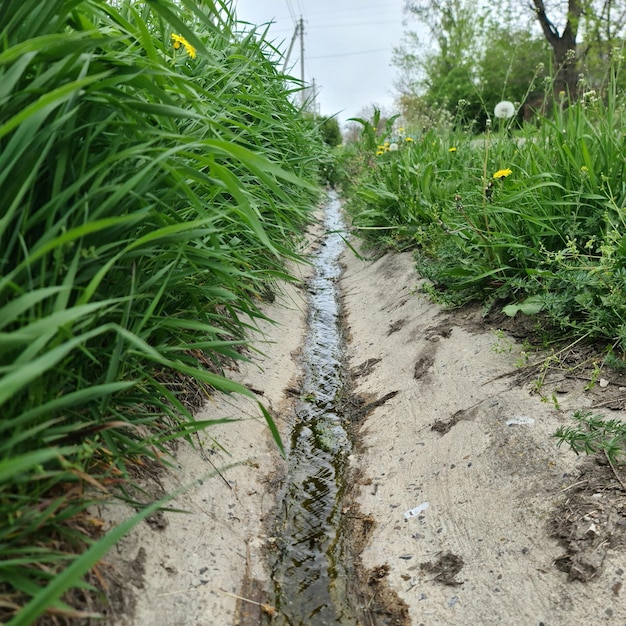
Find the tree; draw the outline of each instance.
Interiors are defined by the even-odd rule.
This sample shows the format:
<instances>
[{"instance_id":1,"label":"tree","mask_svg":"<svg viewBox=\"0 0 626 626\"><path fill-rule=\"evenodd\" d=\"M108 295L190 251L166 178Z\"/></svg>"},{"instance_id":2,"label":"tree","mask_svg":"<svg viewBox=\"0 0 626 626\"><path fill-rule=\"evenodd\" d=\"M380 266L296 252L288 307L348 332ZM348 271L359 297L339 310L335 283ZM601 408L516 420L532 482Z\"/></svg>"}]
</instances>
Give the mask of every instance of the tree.
<instances>
[{"instance_id":1,"label":"tree","mask_svg":"<svg viewBox=\"0 0 626 626\"><path fill-rule=\"evenodd\" d=\"M413 30L405 33L403 44L395 49L393 63L403 71L402 81L398 86L402 101L411 108L411 100L418 99L420 111L425 106L434 109L444 109L454 115L460 100L467 101L463 109L468 118L474 118L482 106L476 95L476 61L481 49L486 20L486 11L478 10L476 4L466 0L445 0L435 3L424 0L411 0L405 3L406 14L423 28L420 32Z\"/></svg>"},{"instance_id":2,"label":"tree","mask_svg":"<svg viewBox=\"0 0 626 626\"><path fill-rule=\"evenodd\" d=\"M341 144L343 140L338 121L336 117L321 116L319 119L319 129L322 135L324 142L331 147L335 147Z\"/></svg>"},{"instance_id":3,"label":"tree","mask_svg":"<svg viewBox=\"0 0 626 626\"><path fill-rule=\"evenodd\" d=\"M485 48L478 62L477 74L478 78L478 89L485 105L491 112L498 101L507 100L524 104L529 98L533 99L544 94L543 84L537 80L543 73L541 68L549 67L551 55L550 49L539 33L520 28L514 29L497 25L492 28L486 41Z\"/></svg>"},{"instance_id":4,"label":"tree","mask_svg":"<svg viewBox=\"0 0 626 626\"><path fill-rule=\"evenodd\" d=\"M544 0L533 0L536 16L546 40L553 51L554 65L557 71L553 87L556 94L563 92L573 99L577 98L578 64L577 39L580 22L583 11L583 0L568 0L565 24L560 32L556 25L547 15Z\"/></svg>"},{"instance_id":5,"label":"tree","mask_svg":"<svg viewBox=\"0 0 626 626\"><path fill-rule=\"evenodd\" d=\"M562 91L568 94L574 100L578 94L579 69L583 66L591 73L587 80L598 85L606 77L601 75L609 65L614 47L623 45L624 28L626 23L626 4L621 0L569 0L560 3L554 2L549 6L542 0L533 0L533 6L538 23L546 40L552 49L554 65L557 71L554 84L554 90L557 94Z\"/></svg>"},{"instance_id":6,"label":"tree","mask_svg":"<svg viewBox=\"0 0 626 626\"><path fill-rule=\"evenodd\" d=\"M541 64L553 68L552 90L558 95L561 91L575 100L579 89L579 71L585 71L585 85L597 89L606 79L611 57L617 44L622 45L626 19L626 2L622 0L535 0L520 4L519 0L501 0L496 13L490 0L442 0L436 3L426 0L408 0L404 6L409 20L416 18L418 27L405 33L402 45L395 49L393 62L402 72L402 81L396 86L404 113L419 111L420 118L424 120L424 110L444 107L457 123L475 119L480 129L498 98L524 103L526 95L541 102L545 94L545 89L529 92L536 68ZM461 99L464 103L465 121L457 104Z\"/></svg>"},{"instance_id":7,"label":"tree","mask_svg":"<svg viewBox=\"0 0 626 626\"><path fill-rule=\"evenodd\" d=\"M479 0L445 0L435 5L424 0L413 0L404 6L409 16L418 18L420 25L427 25L430 47L424 46L416 32L407 32L403 46L396 50L395 64L403 70L405 79L399 88L401 104L405 115L419 117L420 121L428 119L442 119L437 110L446 109L449 121L468 128L473 122L476 130L482 130L496 103L502 98L523 103L539 64L549 65L550 54L537 29L528 28L534 21L534 15L526 10L522 17L512 4L502 3L497 14L489 10L489 6ZM431 114L424 115L430 107Z\"/></svg>"}]
</instances>

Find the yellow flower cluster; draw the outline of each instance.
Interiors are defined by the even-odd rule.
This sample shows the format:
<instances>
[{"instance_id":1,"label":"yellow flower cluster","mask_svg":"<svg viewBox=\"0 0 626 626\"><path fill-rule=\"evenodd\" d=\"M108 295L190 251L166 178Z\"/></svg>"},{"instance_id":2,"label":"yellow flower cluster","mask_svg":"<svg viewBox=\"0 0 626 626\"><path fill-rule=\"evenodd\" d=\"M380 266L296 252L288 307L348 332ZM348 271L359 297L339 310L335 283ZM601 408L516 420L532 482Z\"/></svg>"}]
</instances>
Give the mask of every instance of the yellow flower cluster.
<instances>
[{"instance_id":1,"label":"yellow flower cluster","mask_svg":"<svg viewBox=\"0 0 626 626\"><path fill-rule=\"evenodd\" d=\"M392 142L386 141L382 144L378 145L376 151L376 155L379 156L391 151L391 152L398 151L400 148L399 142L401 142L403 138L405 142L409 143L414 142L414 138L407 136L403 137L404 130L405 129L401 128L397 130L401 135L398 139Z\"/></svg>"},{"instance_id":2,"label":"yellow flower cluster","mask_svg":"<svg viewBox=\"0 0 626 626\"><path fill-rule=\"evenodd\" d=\"M173 41L173 45L174 49L178 50L183 46L190 58L195 59L196 57L196 49L183 37L177 34L170 34Z\"/></svg>"},{"instance_id":3,"label":"yellow flower cluster","mask_svg":"<svg viewBox=\"0 0 626 626\"><path fill-rule=\"evenodd\" d=\"M457 148L455 147L450 147L448 151L451 153L456 152L457 150Z\"/></svg>"},{"instance_id":4,"label":"yellow flower cluster","mask_svg":"<svg viewBox=\"0 0 626 626\"><path fill-rule=\"evenodd\" d=\"M495 179L499 179L507 177L511 174L512 174L512 170L510 169L500 169L493 174L493 178Z\"/></svg>"},{"instance_id":5,"label":"yellow flower cluster","mask_svg":"<svg viewBox=\"0 0 626 626\"><path fill-rule=\"evenodd\" d=\"M386 141L383 145L378 145L377 148L376 155L379 156L390 150L390 142Z\"/></svg>"}]
</instances>

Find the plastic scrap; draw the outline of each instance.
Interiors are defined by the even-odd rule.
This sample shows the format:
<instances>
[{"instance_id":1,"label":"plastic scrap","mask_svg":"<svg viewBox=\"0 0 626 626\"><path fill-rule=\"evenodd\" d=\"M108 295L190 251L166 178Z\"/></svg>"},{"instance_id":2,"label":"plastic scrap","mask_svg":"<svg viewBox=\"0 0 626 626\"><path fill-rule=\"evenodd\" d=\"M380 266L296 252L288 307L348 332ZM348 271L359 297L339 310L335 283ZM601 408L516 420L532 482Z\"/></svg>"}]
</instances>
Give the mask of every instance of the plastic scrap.
<instances>
[{"instance_id":1,"label":"plastic scrap","mask_svg":"<svg viewBox=\"0 0 626 626\"><path fill-rule=\"evenodd\" d=\"M517 425L530 425L534 424L535 419L525 416L518 416L520 417L513 418L506 421L506 426Z\"/></svg>"},{"instance_id":2,"label":"plastic scrap","mask_svg":"<svg viewBox=\"0 0 626 626\"><path fill-rule=\"evenodd\" d=\"M410 510L407 510L404 514L404 520L408 520L413 517L415 517L419 515L425 510L429 507L429 502L423 502L418 506Z\"/></svg>"}]
</instances>

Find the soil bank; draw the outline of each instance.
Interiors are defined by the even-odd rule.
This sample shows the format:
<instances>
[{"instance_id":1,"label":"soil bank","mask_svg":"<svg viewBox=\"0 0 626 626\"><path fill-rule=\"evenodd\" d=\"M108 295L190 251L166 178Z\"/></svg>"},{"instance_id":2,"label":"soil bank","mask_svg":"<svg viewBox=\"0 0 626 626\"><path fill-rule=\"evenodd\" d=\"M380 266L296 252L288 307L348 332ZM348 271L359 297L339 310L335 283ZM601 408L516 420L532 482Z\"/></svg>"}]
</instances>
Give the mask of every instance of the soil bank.
<instances>
[{"instance_id":1,"label":"soil bank","mask_svg":"<svg viewBox=\"0 0 626 626\"><path fill-rule=\"evenodd\" d=\"M357 377L357 391L375 398L399 392L370 414L360 429L360 451L353 459L361 480L356 499L362 515L375 521L360 559L367 570L383 572L385 580L408 606L409 625L557 625L626 623L626 604L621 596L626 560L623 550L624 495L617 480L564 447L559 449L551 435L576 410L597 404L605 391L596 385L593 391L584 391L584 381L546 381L543 395L558 397L558 406L531 393L533 380L519 384L520 346L483 324L480 310L447 313L417 292L420 284L410 254L391 254L366 264L346 254L347 268L342 282L349 333L349 363ZM612 411L611 417L624 416L623 411ZM615 381L609 387L619 394Z\"/></svg>"},{"instance_id":2,"label":"soil bank","mask_svg":"<svg viewBox=\"0 0 626 626\"><path fill-rule=\"evenodd\" d=\"M479 310L447 312L419 292L420 283L410 253L387 254L374 261L362 261L349 250L343 255L346 269L341 282L350 367L356 391L369 402L385 399L357 425L358 447L351 460L355 483L344 513L356 520L363 550L356 559L370 587L383 589L394 611L376 623L364 611L363 624L527 625L626 624L626 605L621 594L626 562L623 550L624 493L609 471L558 447L551 435L575 410L599 404L603 393L621 393L617 382L585 392L584 381L546 381L545 393L558 392L558 406L531 393L532 381L518 382L520 346L483 323ZM187 513L165 513L141 525L113 549L106 562L119 583L111 587L113 610L108 623L123 626L223 626L267 623L270 582L266 557L276 543L269 530L284 464L254 401L220 394L210 399L198 419L236 418L241 421L211 427L194 448L181 444L176 454L176 467L160 476L158 490L173 491L182 485L193 485L170 505ZM261 324L256 351L230 375L255 389L285 435L299 376L298 356L305 330L307 294L303 284L288 285L266 312L276 323ZM111 525L127 514L120 508L102 512ZM624 403L617 398L611 417L623 417ZM145 490L155 490L155 482L147 476Z\"/></svg>"}]
</instances>

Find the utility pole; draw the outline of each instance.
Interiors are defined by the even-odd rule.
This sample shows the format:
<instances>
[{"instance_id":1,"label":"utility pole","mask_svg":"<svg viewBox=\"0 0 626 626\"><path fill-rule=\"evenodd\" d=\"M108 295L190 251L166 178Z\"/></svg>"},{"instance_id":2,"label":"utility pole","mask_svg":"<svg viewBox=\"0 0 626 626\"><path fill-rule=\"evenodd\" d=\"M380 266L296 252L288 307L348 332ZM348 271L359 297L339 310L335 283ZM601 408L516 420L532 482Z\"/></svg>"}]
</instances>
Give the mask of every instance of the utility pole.
<instances>
[{"instance_id":1,"label":"utility pole","mask_svg":"<svg viewBox=\"0 0 626 626\"><path fill-rule=\"evenodd\" d=\"M287 69L288 64L294 45L296 38L300 35L300 75L302 86L300 93L300 99L303 109L306 102L305 75L304 52L304 21L302 15L296 25L285 59L282 72L285 73Z\"/></svg>"},{"instance_id":2,"label":"utility pole","mask_svg":"<svg viewBox=\"0 0 626 626\"><path fill-rule=\"evenodd\" d=\"M305 81L304 56L304 23L301 15L299 23L300 29L300 54L301 76L302 87L301 90L301 104L303 108L305 103L306 98Z\"/></svg>"}]
</instances>

